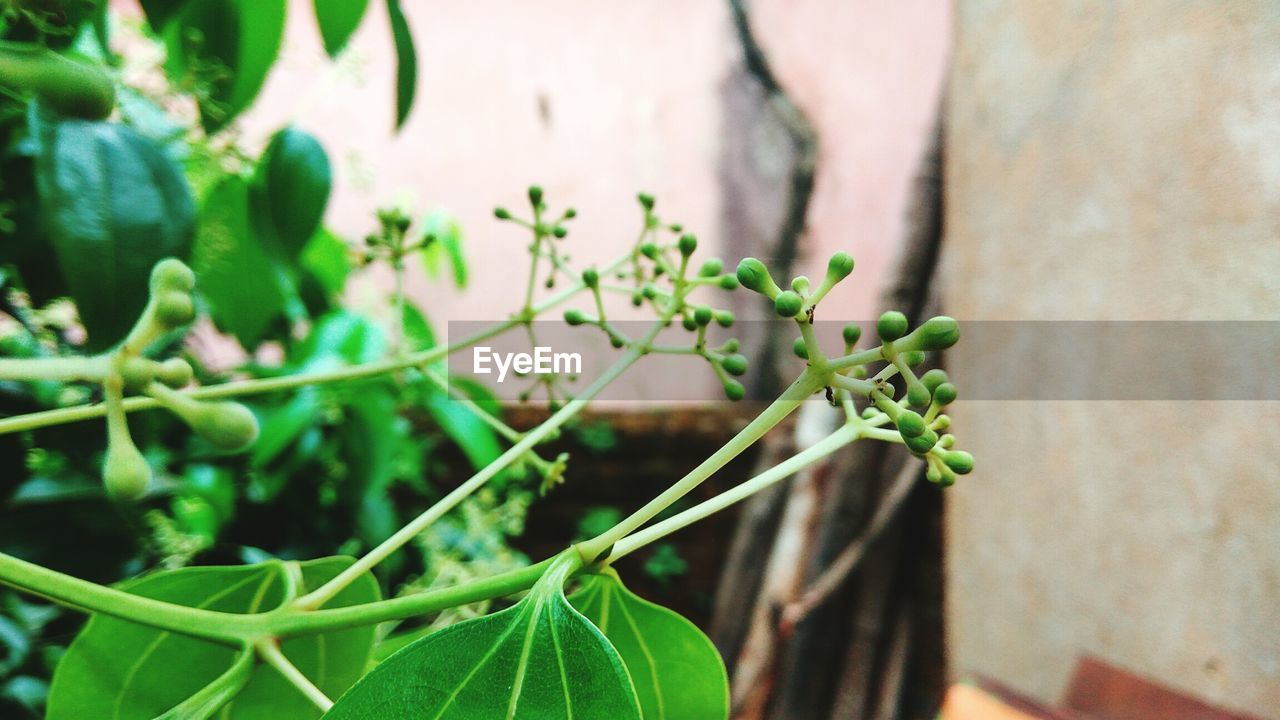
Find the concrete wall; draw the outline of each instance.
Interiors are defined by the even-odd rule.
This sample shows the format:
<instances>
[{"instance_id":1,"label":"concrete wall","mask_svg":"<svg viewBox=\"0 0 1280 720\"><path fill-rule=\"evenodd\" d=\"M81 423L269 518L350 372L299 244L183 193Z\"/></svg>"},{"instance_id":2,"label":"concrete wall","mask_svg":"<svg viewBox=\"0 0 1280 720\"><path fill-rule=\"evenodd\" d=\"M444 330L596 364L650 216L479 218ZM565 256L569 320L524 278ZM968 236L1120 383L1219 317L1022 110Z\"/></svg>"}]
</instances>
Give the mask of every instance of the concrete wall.
<instances>
[{"instance_id":1,"label":"concrete wall","mask_svg":"<svg viewBox=\"0 0 1280 720\"><path fill-rule=\"evenodd\" d=\"M962 320L1280 319L1280 6L1270 2L1161 1L1032 3L1015 0L960 0L948 108L946 306ZM1278 403L1172 402L970 402L956 406L957 433L978 458L979 470L948 494L949 626L956 670L986 674L1048 701L1058 699L1077 656L1088 652L1221 704L1270 717L1280 716L1280 409ZM952 362L973 371L994 348L961 345ZM1106 347L1081 347L1083 354L1106 353Z\"/></svg>"}]
</instances>

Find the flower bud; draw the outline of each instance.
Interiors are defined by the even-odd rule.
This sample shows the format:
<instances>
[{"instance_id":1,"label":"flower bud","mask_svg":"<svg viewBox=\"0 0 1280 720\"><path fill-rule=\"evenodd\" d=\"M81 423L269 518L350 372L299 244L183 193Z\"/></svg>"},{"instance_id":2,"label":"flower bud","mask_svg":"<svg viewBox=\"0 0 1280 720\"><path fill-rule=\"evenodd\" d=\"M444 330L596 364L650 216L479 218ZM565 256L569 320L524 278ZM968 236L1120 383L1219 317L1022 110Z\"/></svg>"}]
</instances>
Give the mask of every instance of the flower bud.
<instances>
[{"instance_id":1,"label":"flower bud","mask_svg":"<svg viewBox=\"0 0 1280 720\"><path fill-rule=\"evenodd\" d=\"M645 242L640 247L640 252L646 257L652 260L657 258L659 253L659 248L654 242Z\"/></svg>"},{"instance_id":2,"label":"flower bud","mask_svg":"<svg viewBox=\"0 0 1280 720\"><path fill-rule=\"evenodd\" d=\"M593 289L598 287L599 279L598 271L593 267L585 270L582 274L582 282L588 287Z\"/></svg>"},{"instance_id":3,"label":"flower bud","mask_svg":"<svg viewBox=\"0 0 1280 720\"><path fill-rule=\"evenodd\" d=\"M625 340L620 336L616 334L610 334L610 343L612 347L616 349L621 347L625 344Z\"/></svg>"},{"instance_id":4,"label":"flower bud","mask_svg":"<svg viewBox=\"0 0 1280 720\"><path fill-rule=\"evenodd\" d=\"M939 414L930 425L936 430L942 431L948 429L951 425L951 419L949 415L945 414ZM945 438L950 436L943 436Z\"/></svg>"},{"instance_id":5,"label":"flower bud","mask_svg":"<svg viewBox=\"0 0 1280 720\"><path fill-rule=\"evenodd\" d=\"M868 406L861 412L861 417L865 419L870 419L876 416L880 412L877 407L872 406Z\"/></svg>"},{"instance_id":6,"label":"flower bud","mask_svg":"<svg viewBox=\"0 0 1280 720\"><path fill-rule=\"evenodd\" d=\"M928 320L911 333L910 337L903 339L904 349L927 351L943 350L952 346L959 340L960 334L957 321L947 316L936 316Z\"/></svg>"},{"instance_id":7,"label":"flower bud","mask_svg":"<svg viewBox=\"0 0 1280 720\"><path fill-rule=\"evenodd\" d=\"M571 326L578 326L586 323L587 319L584 313L577 309L567 309L564 314L564 319L567 324Z\"/></svg>"},{"instance_id":8,"label":"flower bud","mask_svg":"<svg viewBox=\"0 0 1280 720\"><path fill-rule=\"evenodd\" d=\"M780 316L788 318L793 318L800 313L803 307L803 300L800 295L793 291L782 291L775 298L775 310Z\"/></svg>"},{"instance_id":9,"label":"flower bud","mask_svg":"<svg viewBox=\"0 0 1280 720\"><path fill-rule=\"evenodd\" d=\"M682 234L679 239L677 245L682 256L687 257L691 256L695 252L697 245L697 238L692 234Z\"/></svg>"},{"instance_id":10,"label":"flower bud","mask_svg":"<svg viewBox=\"0 0 1280 720\"><path fill-rule=\"evenodd\" d=\"M655 197L651 194L642 192L637 194L637 199L645 210L651 211L655 204Z\"/></svg>"},{"instance_id":11,"label":"flower bud","mask_svg":"<svg viewBox=\"0 0 1280 720\"><path fill-rule=\"evenodd\" d=\"M712 277L720 275L723 269L723 262L718 258L711 258L704 262L700 268L698 274L701 277Z\"/></svg>"},{"instance_id":12,"label":"flower bud","mask_svg":"<svg viewBox=\"0 0 1280 720\"><path fill-rule=\"evenodd\" d=\"M797 293L803 296L808 294L808 291L810 287L810 280L805 276L796 276L791 283L791 288Z\"/></svg>"},{"instance_id":13,"label":"flower bud","mask_svg":"<svg viewBox=\"0 0 1280 720\"><path fill-rule=\"evenodd\" d=\"M193 380L193 370L191 365L183 359L174 357L164 361L159 366L156 377L162 383L173 388L183 387Z\"/></svg>"},{"instance_id":14,"label":"flower bud","mask_svg":"<svg viewBox=\"0 0 1280 720\"><path fill-rule=\"evenodd\" d=\"M632 293L631 298L631 302L633 306L638 307L643 306L644 297L641 291L637 290Z\"/></svg>"},{"instance_id":15,"label":"flower bud","mask_svg":"<svg viewBox=\"0 0 1280 720\"><path fill-rule=\"evenodd\" d=\"M950 404L956 400L957 396L957 390L955 386L948 382L940 385L933 391L933 399L936 404L940 406L945 406Z\"/></svg>"},{"instance_id":16,"label":"flower bud","mask_svg":"<svg viewBox=\"0 0 1280 720\"><path fill-rule=\"evenodd\" d=\"M940 385L948 381L948 377L945 371L938 368L927 371L920 379L922 384L932 393Z\"/></svg>"},{"instance_id":17,"label":"flower bud","mask_svg":"<svg viewBox=\"0 0 1280 720\"><path fill-rule=\"evenodd\" d=\"M908 322L906 317L903 313L896 311L886 311L879 319L877 323L877 332L882 341L890 342L898 339L904 336L907 332Z\"/></svg>"},{"instance_id":18,"label":"flower bud","mask_svg":"<svg viewBox=\"0 0 1280 720\"><path fill-rule=\"evenodd\" d=\"M956 440L955 435L948 433L941 436L938 443L939 447L945 449L949 449L953 447ZM934 423L935 429L946 429L935 427L939 424L936 422ZM941 418L948 418L944 414Z\"/></svg>"},{"instance_id":19,"label":"flower bud","mask_svg":"<svg viewBox=\"0 0 1280 720\"><path fill-rule=\"evenodd\" d=\"M844 326L842 330L842 337L847 346L853 346L859 341L861 333L861 328L856 324L851 323Z\"/></svg>"},{"instance_id":20,"label":"flower bud","mask_svg":"<svg viewBox=\"0 0 1280 720\"><path fill-rule=\"evenodd\" d=\"M724 357L720 364L728 374L736 376L742 376L747 372L748 366L748 359L743 355L735 353Z\"/></svg>"},{"instance_id":21,"label":"flower bud","mask_svg":"<svg viewBox=\"0 0 1280 720\"><path fill-rule=\"evenodd\" d=\"M657 288L651 283L647 283L642 287L641 292L642 296L646 299L653 300L657 295Z\"/></svg>"},{"instance_id":22,"label":"flower bud","mask_svg":"<svg viewBox=\"0 0 1280 720\"><path fill-rule=\"evenodd\" d=\"M969 474L974 469L974 457L969 453L964 451L954 450L948 450L942 457L943 461L950 470L959 475Z\"/></svg>"},{"instance_id":23,"label":"flower bud","mask_svg":"<svg viewBox=\"0 0 1280 720\"><path fill-rule=\"evenodd\" d=\"M771 298L776 297L780 291L762 262L754 258L745 258L738 265L736 271L736 278L742 285L750 290L763 294Z\"/></svg>"},{"instance_id":24,"label":"flower bud","mask_svg":"<svg viewBox=\"0 0 1280 720\"><path fill-rule=\"evenodd\" d=\"M693 316L696 324L704 327L710 324L713 318L713 311L709 306L703 305L695 307Z\"/></svg>"},{"instance_id":25,"label":"flower bud","mask_svg":"<svg viewBox=\"0 0 1280 720\"><path fill-rule=\"evenodd\" d=\"M724 390L727 397L732 401L740 401L746 396L745 388L741 383L734 380L727 380L724 385Z\"/></svg>"},{"instance_id":26,"label":"flower bud","mask_svg":"<svg viewBox=\"0 0 1280 720\"><path fill-rule=\"evenodd\" d=\"M922 364L925 360L925 355L923 352L914 350L901 353L900 357L906 366L913 368Z\"/></svg>"},{"instance_id":27,"label":"flower bud","mask_svg":"<svg viewBox=\"0 0 1280 720\"><path fill-rule=\"evenodd\" d=\"M729 353L735 353L739 350L740 346L739 340L735 338L729 338L721 347L721 351Z\"/></svg>"},{"instance_id":28,"label":"flower bud","mask_svg":"<svg viewBox=\"0 0 1280 720\"><path fill-rule=\"evenodd\" d=\"M895 423L901 435L905 438L910 438L919 436L925 432L927 428L922 417L916 412L909 410L902 410L896 419Z\"/></svg>"},{"instance_id":29,"label":"flower bud","mask_svg":"<svg viewBox=\"0 0 1280 720\"><path fill-rule=\"evenodd\" d=\"M194 321L195 311L193 299L187 291L169 290L160 293L156 299L155 310L155 317L161 324L170 329L180 327Z\"/></svg>"},{"instance_id":30,"label":"flower bud","mask_svg":"<svg viewBox=\"0 0 1280 720\"><path fill-rule=\"evenodd\" d=\"M722 289L731 291L736 289L739 285L738 278L734 275L727 274L721 276L718 281L718 285Z\"/></svg>"},{"instance_id":31,"label":"flower bud","mask_svg":"<svg viewBox=\"0 0 1280 720\"><path fill-rule=\"evenodd\" d=\"M202 403L197 411L190 413L184 418L196 433L219 449L230 451L242 449L255 441L259 432L259 426L256 416L245 406L239 403L230 401Z\"/></svg>"},{"instance_id":32,"label":"flower bud","mask_svg":"<svg viewBox=\"0 0 1280 720\"><path fill-rule=\"evenodd\" d=\"M510 212L506 209L502 207L496 207L493 212L494 217L500 220L508 220L512 217Z\"/></svg>"},{"instance_id":33,"label":"flower bud","mask_svg":"<svg viewBox=\"0 0 1280 720\"><path fill-rule=\"evenodd\" d=\"M808 360L809 356L807 347L805 344L803 337L797 337L793 343L792 350L795 355L801 359Z\"/></svg>"},{"instance_id":34,"label":"flower bud","mask_svg":"<svg viewBox=\"0 0 1280 720\"><path fill-rule=\"evenodd\" d=\"M698 326L697 322L690 316L686 315L682 317L682 326L685 330L692 331L697 330Z\"/></svg>"},{"instance_id":35,"label":"flower bud","mask_svg":"<svg viewBox=\"0 0 1280 720\"><path fill-rule=\"evenodd\" d=\"M556 225L552 230L552 235L558 239L562 239L567 236L567 230L564 226Z\"/></svg>"},{"instance_id":36,"label":"flower bud","mask_svg":"<svg viewBox=\"0 0 1280 720\"><path fill-rule=\"evenodd\" d=\"M917 455L923 455L931 450L936 444L938 440L938 436L933 430L926 428L920 435L913 437L904 437L904 443L911 452Z\"/></svg>"},{"instance_id":37,"label":"flower bud","mask_svg":"<svg viewBox=\"0 0 1280 720\"><path fill-rule=\"evenodd\" d=\"M930 483L939 484L942 482L942 472L938 465L932 462L927 465L926 474L926 478Z\"/></svg>"},{"instance_id":38,"label":"flower bud","mask_svg":"<svg viewBox=\"0 0 1280 720\"><path fill-rule=\"evenodd\" d=\"M537 185L531 185L528 189L528 197L532 205L537 206L541 204L543 199L543 189Z\"/></svg>"},{"instance_id":39,"label":"flower bud","mask_svg":"<svg viewBox=\"0 0 1280 720\"><path fill-rule=\"evenodd\" d=\"M564 219L572 219L576 217L577 213L575 208L569 207L564 212Z\"/></svg>"},{"instance_id":40,"label":"flower bud","mask_svg":"<svg viewBox=\"0 0 1280 720\"><path fill-rule=\"evenodd\" d=\"M122 501L134 500L142 495L150 484L152 473L151 468L133 443L126 438L122 439L112 438L108 445L103 466L103 481L106 492L113 500Z\"/></svg>"},{"instance_id":41,"label":"flower bud","mask_svg":"<svg viewBox=\"0 0 1280 720\"><path fill-rule=\"evenodd\" d=\"M852 256L845 252L837 252L830 258L827 271L827 284L834 285L850 275L854 268L854 260Z\"/></svg>"},{"instance_id":42,"label":"flower bud","mask_svg":"<svg viewBox=\"0 0 1280 720\"><path fill-rule=\"evenodd\" d=\"M149 284L151 292L156 293L169 290L189 293L195 287L195 276L192 270L183 262L174 258L167 258L158 262L153 268Z\"/></svg>"},{"instance_id":43,"label":"flower bud","mask_svg":"<svg viewBox=\"0 0 1280 720\"><path fill-rule=\"evenodd\" d=\"M144 388L155 379L158 368L158 364L146 359L136 358L130 358L121 366L121 374L125 388L134 391L139 391Z\"/></svg>"},{"instance_id":44,"label":"flower bud","mask_svg":"<svg viewBox=\"0 0 1280 720\"><path fill-rule=\"evenodd\" d=\"M713 312L716 323L722 327L727 328L731 327L735 322L735 316L730 310L717 310Z\"/></svg>"},{"instance_id":45,"label":"flower bud","mask_svg":"<svg viewBox=\"0 0 1280 720\"><path fill-rule=\"evenodd\" d=\"M909 405L922 408L928 406L930 399L930 392L922 383L918 382L908 383L907 396Z\"/></svg>"}]
</instances>

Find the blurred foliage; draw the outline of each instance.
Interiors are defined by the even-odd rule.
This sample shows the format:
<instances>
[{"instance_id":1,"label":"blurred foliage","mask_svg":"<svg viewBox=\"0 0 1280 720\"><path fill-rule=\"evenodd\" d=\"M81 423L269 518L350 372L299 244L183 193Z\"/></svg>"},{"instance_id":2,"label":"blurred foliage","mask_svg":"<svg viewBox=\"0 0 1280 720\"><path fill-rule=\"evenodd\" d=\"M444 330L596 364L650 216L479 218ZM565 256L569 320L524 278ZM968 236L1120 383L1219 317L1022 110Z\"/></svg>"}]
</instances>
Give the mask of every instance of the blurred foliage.
<instances>
[{"instance_id":1,"label":"blurred foliage","mask_svg":"<svg viewBox=\"0 0 1280 720\"><path fill-rule=\"evenodd\" d=\"M251 106L279 53L285 26L284 0L143 0L145 28L108 16L102 1L0 2L0 40L40 44L111 72L116 86L117 111L106 120L58 116L28 92L0 92L0 356L38 357L103 348L118 340L145 302L146 274L159 257L177 255L198 270L200 303L214 327L164 352L191 361L202 384L339 368L435 345L429 315L411 302L388 307L395 329L341 306L348 281L377 256L322 224L335 177L322 143L298 125L280 129L257 158L241 147L233 120ZM183 429L168 413L137 413L129 419L134 436L158 474L155 488L136 506L108 502L98 478L105 433L101 423L77 423L0 438L0 551L99 582L114 582L154 568L355 554L381 541L502 450L494 432L415 371L405 371L394 385L387 378L246 398L262 424L261 438L249 452L228 456ZM417 592L528 563L507 541L520 533L536 490L523 480L504 476L379 568L384 593ZM0 718L40 717L53 667L82 622L81 616L0 590ZM462 287L468 275L461 229L446 212L427 214L410 242L429 276ZM14 415L98 399L88 383L0 382L0 415ZM340 52L367 13L368 0L316 0L315 10L325 49L332 56ZM408 118L416 79L414 44L398 2L385 2L399 64L396 127ZM165 49L163 65L129 73L147 81L124 85L126 60L110 53L109 29L149 36ZM220 335L243 347L246 362L228 370L207 365L207 347ZM456 609L398 637L483 612L480 606ZM482 387L465 385L466 395L492 412L498 404Z\"/></svg>"}]
</instances>

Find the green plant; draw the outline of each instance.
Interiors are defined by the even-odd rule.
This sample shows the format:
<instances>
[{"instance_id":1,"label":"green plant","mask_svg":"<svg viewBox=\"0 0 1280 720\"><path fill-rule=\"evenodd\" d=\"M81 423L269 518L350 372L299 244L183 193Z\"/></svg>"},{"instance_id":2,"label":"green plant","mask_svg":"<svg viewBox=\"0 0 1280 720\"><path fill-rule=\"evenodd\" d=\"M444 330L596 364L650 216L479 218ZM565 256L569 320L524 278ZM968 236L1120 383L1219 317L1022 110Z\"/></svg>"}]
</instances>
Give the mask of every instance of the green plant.
<instances>
[{"instance_id":1,"label":"green plant","mask_svg":"<svg viewBox=\"0 0 1280 720\"><path fill-rule=\"evenodd\" d=\"M42 660L53 669L46 717L191 718L272 718L727 717L725 667L706 638L689 621L629 593L612 567L617 560L752 495L855 440L901 443L926 463L928 477L943 486L972 469L973 458L956 448L943 410L957 395L941 370L914 375L925 354L958 341L956 321L939 316L910 331L903 316L887 312L877 325L880 344L858 350L860 330L845 329L841 354L825 354L813 325L815 307L854 268L851 256L834 255L821 283L798 277L783 291L761 262L747 258L731 273L718 258L695 264L697 237L658 217L653 196L640 194L641 231L631 249L601 267L573 268L561 248L577 211L551 212L541 188L529 187L529 218L499 208L494 215L530 232L530 263L523 303L509 319L441 347L402 290L407 258L418 255L431 271L447 260L459 285L467 278L457 225L435 214L418 226L402 210L383 210L360 252L363 262L387 262L396 276L392 340L385 342L377 325L342 310L337 300L350 269L343 244L320 223L331 180L324 150L299 128L281 130L256 164L234 151L219 154L198 132L218 132L253 99L276 50L283 5L228 2L143 4L171 51L167 70L199 100L199 127L182 133L189 164L184 178L160 142L101 119L111 110L99 69L40 49L0 47L0 82L29 92L8 131L38 142L29 173L51 233L31 237L7 258L31 299L5 309L25 326L0 360L0 380L14 382L43 409L0 418L0 436L70 431L105 416L106 446L88 434L63 453L30 443L22 460L33 478L96 471L117 513L97 522L136 522L135 505L171 492L172 503L146 513L166 569L140 573L112 587L0 552L0 584L91 616L63 655ZM568 457L543 458L538 448L571 425L595 397L648 354L702 357L732 400L742 400L747 362L734 340L710 348L708 327L733 325L733 315L694 298L740 285L765 296L801 333L796 352L807 362L792 384L725 445L634 513L593 521L588 538L532 565L507 551L500 535L517 534L531 491L513 482L521 467L547 492L569 472ZM559 375L540 376L537 385L555 412L524 432L506 425L486 392L447 379L442 360L502 333L523 330L536 345L535 321L571 303L565 323L598 330L618 354L612 366L575 394ZM304 544L275 555L240 546L236 564L185 566L237 519L235 471L250 476L247 490L280 518L339 523L353 557L323 556ZM830 436L732 489L672 514L673 505L816 394L824 391L846 419ZM405 404L421 407L460 448L476 472L403 519L387 490L400 482L426 498L422 446L400 411ZM250 351L271 340L285 346L280 365L248 365L246 377L226 380L175 349L201 312ZM51 610L10 596L0 622L7 663L34 662L28 638L52 621ZM358 21L365 2L317 3L326 48L334 52ZM420 575L395 597L382 597L387 575L417 543L431 546ZM647 331L633 338L610 320L608 297L617 295L655 312ZM76 300L89 340L76 343L46 301L69 293ZM137 195L103 182L104 174L140 166L156 169ZM90 213L134 200L152 208L149 242L138 243L133 213ZM398 2L387 3L403 72L413 55ZM276 500L301 477L317 477L317 489L291 502ZM659 332L677 322L691 334L689 344L659 345ZM0 695L20 703L42 691L11 680ZM39 259L51 257L63 276L42 289ZM14 22L44 28L50 19L24 10ZM492 600L523 594L513 606L490 613ZM412 93L401 84L397 115L402 122ZM668 553L655 572L670 578L677 557ZM68 184L67 166L80 167L87 185ZM87 545L73 526L62 531L73 548ZM208 169L213 162L239 165L235 173Z\"/></svg>"},{"instance_id":2,"label":"green plant","mask_svg":"<svg viewBox=\"0 0 1280 720\"><path fill-rule=\"evenodd\" d=\"M541 563L448 587L387 600L378 599L368 572L452 511L516 460L546 464L532 452L628 368L651 352L698 355L723 372L727 355L705 347L705 323L693 322L691 347L655 345L658 331L676 318L698 313L690 295L704 286L719 286L722 280L689 273L696 242L688 235L664 241L650 201L644 203L645 229L634 249L600 271L572 272L559 253L559 222L549 223L540 189L530 189L533 220L512 220L532 230L532 271L526 303L511 319L451 345L346 367L183 390L142 385L151 397L122 400L124 366L145 361L140 344L127 341L107 356L10 360L0 363L0 376L28 378L78 377L104 381L109 402L0 421L0 431L14 431L107 414L109 425L121 426L124 412L164 406L184 417L195 429L231 446L254 435L235 405L207 404L211 399L414 372L432 375L435 361L503 331L531 327L534 318L585 292L595 310L580 323L597 327L623 352L611 368L538 427L507 436L511 444L499 457L359 559L173 570L118 589L100 586L0 555L0 581L101 617L85 629L59 665L50 696L50 718L127 701L140 718L182 707L212 708L230 700L234 716L252 716L282 699L258 689L264 683L300 695L333 718L410 717L432 710L442 717L518 716L637 717L641 716L724 716L723 670L712 654L679 669L655 659L678 644L706 644L692 627L628 595L607 569L619 558L748 496L849 443L863 438L902 443L926 462L930 477L945 485L972 468L972 457L953 448L954 436L936 434L948 423L942 409L955 395L939 370L917 379L912 355L947 348L959 338L954 320L939 316L908 333L898 315L889 312L879 321L880 345L828 358L813 330L814 309L828 291L849 273L849 256L835 255L818 287L795 281L793 318L802 336L808 364L790 387L726 445L652 501L593 537ZM845 409L846 422L829 437L743 484L652 525L645 525L823 388ZM342 649L343 672L363 667L374 636L353 631L528 589L530 593L512 608L440 630L405 646L347 689L356 676L317 675L304 638ZM77 679L76 668L103 656L130 665L128 646L142 648L179 636L192 646L151 670L145 653L136 657L149 687ZM644 337L630 338L608 322L603 293L641 290L659 316ZM155 310L170 293L191 291L191 277L177 261L164 261L152 273L151 299L132 337L167 328ZM739 265L738 280L776 301L784 295L761 264L748 258ZM568 278L571 285L542 301L534 298L543 273ZM103 481L115 483L112 455L128 438L111 432ZM603 604L613 597L629 619L625 627L607 622ZM226 591L242 584L258 589L238 601ZM576 577L586 578L579 593L566 601L565 590ZM906 393L894 389L892 377L903 378ZM871 402L863 412L855 407L857 397ZM872 375L867 365L885 363ZM328 696L344 692L334 705Z\"/></svg>"}]
</instances>

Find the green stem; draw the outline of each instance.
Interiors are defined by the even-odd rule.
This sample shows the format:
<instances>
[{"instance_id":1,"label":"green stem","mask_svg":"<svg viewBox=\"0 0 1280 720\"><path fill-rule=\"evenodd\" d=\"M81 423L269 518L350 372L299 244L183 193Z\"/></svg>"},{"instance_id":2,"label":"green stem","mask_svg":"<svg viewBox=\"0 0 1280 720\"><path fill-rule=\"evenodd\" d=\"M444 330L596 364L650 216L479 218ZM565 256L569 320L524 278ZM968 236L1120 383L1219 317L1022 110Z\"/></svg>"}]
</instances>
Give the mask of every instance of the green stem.
<instances>
[{"instance_id":1,"label":"green stem","mask_svg":"<svg viewBox=\"0 0 1280 720\"><path fill-rule=\"evenodd\" d=\"M584 556L588 558L598 557L620 540L633 532L696 487L755 442L784 419L823 385L822 374L809 368L786 389L783 394L728 442L680 480L641 508L606 532L580 545Z\"/></svg>"},{"instance_id":2,"label":"green stem","mask_svg":"<svg viewBox=\"0 0 1280 720\"><path fill-rule=\"evenodd\" d=\"M296 601L299 607L313 609L322 605L362 574L369 571L450 511L471 494L577 414L596 396L644 354L644 347L631 347L588 388L540 425L526 434L505 452L412 521L325 584ZM656 323L645 343L651 342L663 325Z\"/></svg>"},{"instance_id":3,"label":"green stem","mask_svg":"<svg viewBox=\"0 0 1280 720\"><path fill-rule=\"evenodd\" d=\"M251 646L245 645L237 654L230 668L209 684L176 706L159 716L154 720L188 720L192 718L210 718L220 708L235 697L247 684L251 676L254 665L254 653Z\"/></svg>"},{"instance_id":4,"label":"green stem","mask_svg":"<svg viewBox=\"0 0 1280 720\"><path fill-rule=\"evenodd\" d=\"M279 637L305 636L419 616L454 607L511 595L531 588L550 566L552 560L548 559L534 565L481 579L461 585L364 604L337 608L303 611L291 608L273 612L269 619L269 628L272 635Z\"/></svg>"},{"instance_id":5,"label":"green stem","mask_svg":"<svg viewBox=\"0 0 1280 720\"><path fill-rule=\"evenodd\" d=\"M86 612L98 613L181 634L226 643L240 644L268 634L264 615L244 615L193 608L143 597L76 578L0 553L0 582L16 589L38 595L70 608Z\"/></svg>"},{"instance_id":6,"label":"green stem","mask_svg":"<svg viewBox=\"0 0 1280 720\"><path fill-rule=\"evenodd\" d=\"M432 369L424 368L423 373L431 382L483 422L510 442L518 442L523 435L486 410L453 386L444 378Z\"/></svg>"},{"instance_id":7,"label":"green stem","mask_svg":"<svg viewBox=\"0 0 1280 720\"><path fill-rule=\"evenodd\" d=\"M323 713L332 708L333 702L283 654L277 640L270 638L259 641L254 646L263 662L274 669L299 691Z\"/></svg>"},{"instance_id":8,"label":"green stem","mask_svg":"<svg viewBox=\"0 0 1280 720\"><path fill-rule=\"evenodd\" d=\"M216 399L273 392L309 385L360 380L435 362L451 354L525 324L525 314L496 324L449 345L429 349L400 358L378 361L330 370L279 377L235 381L192 389L182 393L194 399ZM0 419L0 435L102 417L106 409L101 403L62 408ZM532 314L536 316L570 299L587 287L579 281L534 306ZM157 399L146 397L129 397L122 403L126 413L154 409L161 406ZM629 260L628 254L608 265L606 272L612 272Z\"/></svg>"},{"instance_id":9,"label":"green stem","mask_svg":"<svg viewBox=\"0 0 1280 720\"><path fill-rule=\"evenodd\" d=\"M844 425L818 443L743 483L704 502L617 541L608 559L610 563L655 541L747 498L856 440L859 436L857 424Z\"/></svg>"},{"instance_id":10,"label":"green stem","mask_svg":"<svg viewBox=\"0 0 1280 720\"><path fill-rule=\"evenodd\" d=\"M23 381L44 380L67 381L102 381L111 370L111 359L106 356L86 357L14 358L0 358L0 378Z\"/></svg>"}]
</instances>

